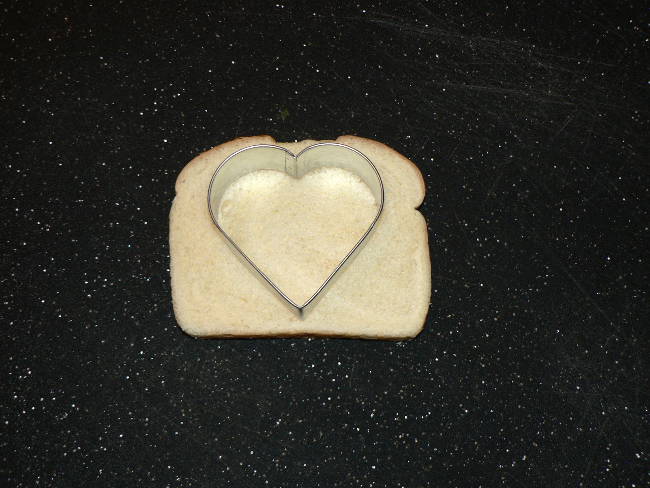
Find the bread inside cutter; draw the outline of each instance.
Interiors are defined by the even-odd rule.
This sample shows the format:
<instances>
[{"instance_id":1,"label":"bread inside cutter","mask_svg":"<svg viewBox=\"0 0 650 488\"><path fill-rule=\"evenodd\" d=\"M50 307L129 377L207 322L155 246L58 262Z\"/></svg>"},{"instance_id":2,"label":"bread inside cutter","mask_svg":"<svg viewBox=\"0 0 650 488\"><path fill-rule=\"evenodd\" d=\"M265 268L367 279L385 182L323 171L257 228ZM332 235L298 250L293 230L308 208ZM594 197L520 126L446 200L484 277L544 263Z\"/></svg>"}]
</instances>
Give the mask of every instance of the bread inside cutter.
<instances>
[{"instance_id":1,"label":"bread inside cutter","mask_svg":"<svg viewBox=\"0 0 650 488\"><path fill-rule=\"evenodd\" d=\"M385 197L382 179L374 164L361 152L349 146L333 142L324 142L309 146L295 155L289 150L281 146L270 144L261 144L244 147L227 157L214 172L208 190L208 208L213 222L224 237L235 254L295 313L301 318L312 309L332 284L336 275L344 269L361 249L378 222L383 210ZM218 217L220 204L228 186L246 174L261 170L271 170L280 171L299 179L308 172L323 167L337 167L358 175L371 191L377 203L377 212L366 231L346 255L334 268L325 280L303 304L296 303L283 292L268 275L263 272L242 250L221 225Z\"/></svg>"}]
</instances>

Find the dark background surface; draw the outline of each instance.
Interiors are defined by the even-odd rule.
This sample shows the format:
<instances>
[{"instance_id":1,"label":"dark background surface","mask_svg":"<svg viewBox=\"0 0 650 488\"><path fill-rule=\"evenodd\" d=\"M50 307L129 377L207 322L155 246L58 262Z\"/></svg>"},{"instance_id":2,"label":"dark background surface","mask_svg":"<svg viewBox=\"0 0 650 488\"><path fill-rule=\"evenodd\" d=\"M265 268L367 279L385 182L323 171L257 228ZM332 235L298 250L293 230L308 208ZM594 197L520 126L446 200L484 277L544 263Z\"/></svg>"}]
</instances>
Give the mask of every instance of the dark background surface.
<instances>
[{"instance_id":1,"label":"dark background surface","mask_svg":"<svg viewBox=\"0 0 650 488\"><path fill-rule=\"evenodd\" d=\"M348 5L344 8L249 3L244 7L205 2L191 5L5 2L1 9L0 144L2 159L2 339L1 467L2 486L221 486L254 487L594 486L641 487L649 484L648 273L647 8L593 0L540 5L529 3L484 7L482 2ZM425 329L415 340L402 343L328 339L198 340L184 335L174 321L170 295L167 221L177 173L195 154L235 137L262 133L286 140L355 134L380 140L411 158L422 170L429 191L421 209L429 223L434 294Z\"/></svg>"}]
</instances>

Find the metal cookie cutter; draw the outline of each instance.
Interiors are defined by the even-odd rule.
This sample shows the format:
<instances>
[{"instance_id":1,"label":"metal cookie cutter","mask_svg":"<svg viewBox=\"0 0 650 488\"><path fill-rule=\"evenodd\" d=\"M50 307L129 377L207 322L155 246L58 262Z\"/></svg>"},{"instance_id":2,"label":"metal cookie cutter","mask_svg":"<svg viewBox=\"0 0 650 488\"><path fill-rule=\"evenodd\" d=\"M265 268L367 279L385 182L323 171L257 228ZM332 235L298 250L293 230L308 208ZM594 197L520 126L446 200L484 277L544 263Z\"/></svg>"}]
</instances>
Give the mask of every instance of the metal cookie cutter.
<instances>
[{"instance_id":1,"label":"metal cookie cutter","mask_svg":"<svg viewBox=\"0 0 650 488\"><path fill-rule=\"evenodd\" d=\"M213 222L226 239L233 250L259 277L277 293L284 303L289 306L301 319L312 308L330 285L337 274L349 263L359 251L376 225L384 207L384 187L379 173L370 159L356 149L343 144L331 142L322 142L307 147L295 155L287 149L277 145L267 144L259 144L245 147L228 156L218 167L212 177L208 191L208 208ZM282 171L295 178L299 179L308 172L320 167L338 167L358 175L371 191L378 205L377 212L364 234L305 303L297 304L282 291L243 251L224 229L218 219L220 203L229 185L246 174L260 170L271 170Z\"/></svg>"}]
</instances>

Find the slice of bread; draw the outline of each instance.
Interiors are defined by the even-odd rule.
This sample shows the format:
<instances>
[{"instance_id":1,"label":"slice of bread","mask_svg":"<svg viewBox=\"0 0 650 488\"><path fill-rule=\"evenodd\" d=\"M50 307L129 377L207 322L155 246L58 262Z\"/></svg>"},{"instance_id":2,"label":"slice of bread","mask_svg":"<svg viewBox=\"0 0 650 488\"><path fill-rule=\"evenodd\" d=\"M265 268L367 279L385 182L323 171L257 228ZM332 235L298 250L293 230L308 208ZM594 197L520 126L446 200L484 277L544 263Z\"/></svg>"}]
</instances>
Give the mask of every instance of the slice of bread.
<instances>
[{"instance_id":1,"label":"slice of bread","mask_svg":"<svg viewBox=\"0 0 650 488\"><path fill-rule=\"evenodd\" d=\"M413 338L421 331L429 306L431 282L427 229L424 218L416 209L424 198L425 189L422 177L416 166L394 150L376 141L352 136L341 136L335 141L358 149L374 162L383 180L385 191L385 206L381 217L362 250L338 276L313 309L303 318L299 318L242 261L229 246L212 221L207 207L207 191L213 173L223 160L238 149L255 144L278 144L297 154L303 148L320 141L307 140L293 143L278 143L268 136L238 138L196 156L179 174L176 184L176 194L170 214L170 262L173 305L177 322L187 334L203 337L321 336L397 339ZM368 188L356 176L339 169L327 168L305 175L299 182L280 172L261 171L244 176L229 188L220 208L220 222L242 249L291 297L299 301L313 292L367 228L376 210L376 204Z\"/></svg>"}]
</instances>

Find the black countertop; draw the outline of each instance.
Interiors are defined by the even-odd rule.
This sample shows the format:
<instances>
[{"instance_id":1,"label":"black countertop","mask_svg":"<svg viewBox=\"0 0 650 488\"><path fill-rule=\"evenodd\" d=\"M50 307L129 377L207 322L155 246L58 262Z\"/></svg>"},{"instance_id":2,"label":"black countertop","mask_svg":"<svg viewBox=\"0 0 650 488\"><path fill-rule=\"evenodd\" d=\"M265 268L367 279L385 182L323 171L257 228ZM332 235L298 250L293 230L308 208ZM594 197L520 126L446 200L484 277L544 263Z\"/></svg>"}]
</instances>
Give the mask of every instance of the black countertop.
<instances>
[{"instance_id":1,"label":"black countertop","mask_svg":"<svg viewBox=\"0 0 650 488\"><path fill-rule=\"evenodd\" d=\"M2 398L0 409L3 486L345 487L504 486L542 487L647 486L650 448L648 370L648 15L643 3L607 8L604 1L488 7L450 2L329 6L247 3L246 7L197 2L191 5L10 2L3 6L0 86L2 171ZM424 173L428 194L421 209L429 223L433 294L425 331L411 342L310 339L204 340L189 338L176 325L171 307L167 231L176 174L195 154L235 137L263 133L282 140L331 138L349 133L381 140L411 158Z\"/></svg>"}]
</instances>

